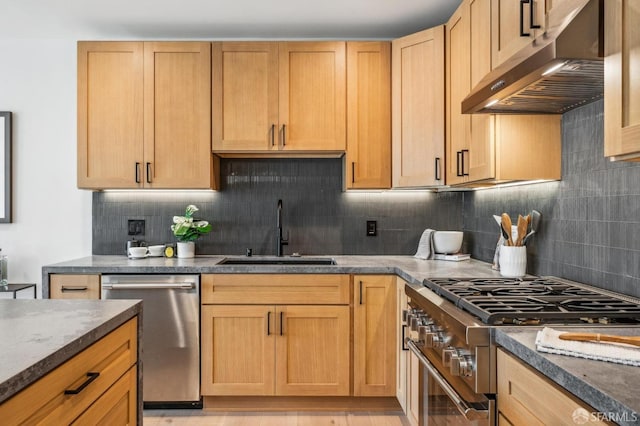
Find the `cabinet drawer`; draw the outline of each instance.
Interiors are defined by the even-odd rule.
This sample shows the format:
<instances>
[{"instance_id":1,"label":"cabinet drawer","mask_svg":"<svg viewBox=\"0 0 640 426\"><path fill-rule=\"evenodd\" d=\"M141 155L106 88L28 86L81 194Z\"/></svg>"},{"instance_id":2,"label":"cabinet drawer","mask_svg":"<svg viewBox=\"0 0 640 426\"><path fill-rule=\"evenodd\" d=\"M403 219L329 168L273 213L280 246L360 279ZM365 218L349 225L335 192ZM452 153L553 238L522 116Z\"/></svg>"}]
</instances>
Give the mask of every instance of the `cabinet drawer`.
<instances>
[{"instance_id":1,"label":"cabinet drawer","mask_svg":"<svg viewBox=\"0 0 640 426\"><path fill-rule=\"evenodd\" d=\"M572 424L572 415L580 407L590 413L596 411L542 375L501 349L497 350L498 379L498 409L502 418L501 424L525 424L531 425ZM588 424L607 424L599 421L595 421ZM507 419L509 423L503 421Z\"/></svg>"},{"instance_id":2,"label":"cabinet drawer","mask_svg":"<svg viewBox=\"0 0 640 426\"><path fill-rule=\"evenodd\" d=\"M134 366L109 389L77 419L73 423L74 426L87 425L87 426L100 425L135 425L137 421L137 368Z\"/></svg>"},{"instance_id":3,"label":"cabinet drawer","mask_svg":"<svg viewBox=\"0 0 640 426\"><path fill-rule=\"evenodd\" d=\"M137 316L66 362L4 403L0 407L0 418L7 424L69 424L81 414L124 374L137 361ZM82 389L82 385L88 381L89 373L99 373L97 377ZM65 390L80 390L75 394L65 394Z\"/></svg>"},{"instance_id":4,"label":"cabinet drawer","mask_svg":"<svg viewBox=\"0 0 640 426\"><path fill-rule=\"evenodd\" d=\"M350 296L350 275L324 274L212 274L201 276L201 298L203 304L234 304L238 303L247 304L349 304Z\"/></svg>"},{"instance_id":5,"label":"cabinet drawer","mask_svg":"<svg viewBox=\"0 0 640 426\"><path fill-rule=\"evenodd\" d=\"M53 274L50 277L50 299L100 299L100 275L79 275Z\"/></svg>"}]
</instances>

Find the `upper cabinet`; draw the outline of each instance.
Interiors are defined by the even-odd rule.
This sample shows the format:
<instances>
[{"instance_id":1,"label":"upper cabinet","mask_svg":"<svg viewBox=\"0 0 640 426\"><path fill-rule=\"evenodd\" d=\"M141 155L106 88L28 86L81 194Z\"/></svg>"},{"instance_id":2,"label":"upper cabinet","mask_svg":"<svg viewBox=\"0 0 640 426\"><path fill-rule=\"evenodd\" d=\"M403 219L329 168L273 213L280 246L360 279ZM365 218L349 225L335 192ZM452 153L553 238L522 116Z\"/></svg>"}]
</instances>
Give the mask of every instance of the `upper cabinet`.
<instances>
[{"instance_id":1,"label":"upper cabinet","mask_svg":"<svg viewBox=\"0 0 640 426\"><path fill-rule=\"evenodd\" d=\"M204 189L213 187L213 161L211 153L210 95L211 91L211 44L204 42L78 42L78 187L90 189L123 188Z\"/></svg>"},{"instance_id":2,"label":"upper cabinet","mask_svg":"<svg viewBox=\"0 0 640 426\"><path fill-rule=\"evenodd\" d=\"M492 69L497 67L507 59L522 48L533 41L533 39L544 32L545 20L545 0L491 0L491 26L492 48Z\"/></svg>"},{"instance_id":3,"label":"upper cabinet","mask_svg":"<svg viewBox=\"0 0 640 426\"><path fill-rule=\"evenodd\" d=\"M346 89L345 42L299 42L261 43L225 42L213 44L214 59L213 86L213 151L219 154L283 152L344 151L346 146Z\"/></svg>"},{"instance_id":4,"label":"upper cabinet","mask_svg":"<svg viewBox=\"0 0 640 426\"><path fill-rule=\"evenodd\" d=\"M143 140L143 42L78 42L77 133L78 161L77 180L79 188L142 188Z\"/></svg>"},{"instance_id":5,"label":"upper cabinet","mask_svg":"<svg viewBox=\"0 0 640 426\"><path fill-rule=\"evenodd\" d=\"M444 149L445 129L444 26L439 26L397 39L392 42L392 113L393 187L432 187L444 185Z\"/></svg>"},{"instance_id":6,"label":"upper cabinet","mask_svg":"<svg viewBox=\"0 0 640 426\"><path fill-rule=\"evenodd\" d=\"M613 0L605 2L605 77L604 118L605 133L604 140L604 154L614 160L629 160L640 161L640 77L640 32L637 27L640 22L640 6L637 1L629 0Z\"/></svg>"},{"instance_id":7,"label":"upper cabinet","mask_svg":"<svg viewBox=\"0 0 640 426\"><path fill-rule=\"evenodd\" d=\"M277 139L278 125L278 44L269 42L214 42L213 47L213 90L212 94L213 114L213 151L265 151L278 149L279 143Z\"/></svg>"},{"instance_id":8,"label":"upper cabinet","mask_svg":"<svg viewBox=\"0 0 640 426\"><path fill-rule=\"evenodd\" d=\"M391 47L389 42L347 42L347 140L345 180L347 189L386 189L391 187L391 86Z\"/></svg>"},{"instance_id":9,"label":"upper cabinet","mask_svg":"<svg viewBox=\"0 0 640 426\"><path fill-rule=\"evenodd\" d=\"M464 3L456 10L446 25L446 71L447 75L446 82L446 145L447 165L446 180L449 185L463 183L468 175L468 171L463 160L468 156L471 133L471 115L462 114L460 104L470 90L470 53L471 49L470 40L469 10L468 1Z\"/></svg>"},{"instance_id":10,"label":"upper cabinet","mask_svg":"<svg viewBox=\"0 0 640 426\"><path fill-rule=\"evenodd\" d=\"M472 88L491 70L493 32L487 30L492 24L491 17L495 12L496 2L491 0L464 0L446 25L446 62L447 88L446 95L447 129L446 142L447 164L447 184L469 186L486 185L519 180L561 179L561 142L560 115L492 115L482 114L470 115L461 113L461 102Z\"/></svg>"}]
</instances>

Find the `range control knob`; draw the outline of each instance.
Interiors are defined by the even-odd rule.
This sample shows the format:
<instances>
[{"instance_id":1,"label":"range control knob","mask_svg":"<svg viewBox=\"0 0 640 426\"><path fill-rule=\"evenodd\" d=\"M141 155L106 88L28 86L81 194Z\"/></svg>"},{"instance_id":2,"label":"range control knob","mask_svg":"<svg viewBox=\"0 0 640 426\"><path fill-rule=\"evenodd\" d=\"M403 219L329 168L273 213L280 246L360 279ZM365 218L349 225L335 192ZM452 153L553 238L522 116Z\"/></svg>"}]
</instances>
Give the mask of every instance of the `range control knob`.
<instances>
[{"instance_id":1,"label":"range control knob","mask_svg":"<svg viewBox=\"0 0 640 426\"><path fill-rule=\"evenodd\" d=\"M433 337L433 347L438 348L443 348L447 346L451 339L451 338L445 331L441 330L442 331L437 331Z\"/></svg>"},{"instance_id":2,"label":"range control knob","mask_svg":"<svg viewBox=\"0 0 640 426\"><path fill-rule=\"evenodd\" d=\"M427 340L427 336L432 332L434 326L431 324L425 324L427 325L422 325L418 327L418 339L420 344L425 345Z\"/></svg>"},{"instance_id":3,"label":"range control knob","mask_svg":"<svg viewBox=\"0 0 640 426\"><path fill-rule=\"evenodd\" d=\"M458 354L458 349L454 347L450 346L442 350L442 362L445 367L450 367L451 363L451 359L453 356Z\"/></svg>"},{"instance_id":4,"label":"range control knob","mask_svg":"<svg viewBox=\"0 0 640 426\"><path fill-rule=\"evenodd\" d=\"M430 327L430 331L429 332L425 334L425 343L424 341L425 346L429 348L436 348L439 340L439 337L437 337L438 333L442 333L443 329L440 327L435 325L431 325Z\"/></svg>"},{"instance_id":5,"label":"range control knob","mask_svg":"<svg viewBox=\"0 0 640 426\"><path fill-rule=\"evenodd\" d=\"M431 320L429 316L423 313L419 313L419 314L412 316L411 322L410 326L412 331L418 331L418 327L422 325L428 324Z\"/></svg>"},{"instance_id":6,"label":"range control knob","mask_svg":"<svg viewBox=\"0 0 640 426\"><path fill-rule=\"evenodd\" d=\"M467 351L463 350L458 350L456 354L452 355L451 358L450 371L453 376L466 377L472 376L475 367L473 358L471 354Z\"/></svg>"}]
</instances>

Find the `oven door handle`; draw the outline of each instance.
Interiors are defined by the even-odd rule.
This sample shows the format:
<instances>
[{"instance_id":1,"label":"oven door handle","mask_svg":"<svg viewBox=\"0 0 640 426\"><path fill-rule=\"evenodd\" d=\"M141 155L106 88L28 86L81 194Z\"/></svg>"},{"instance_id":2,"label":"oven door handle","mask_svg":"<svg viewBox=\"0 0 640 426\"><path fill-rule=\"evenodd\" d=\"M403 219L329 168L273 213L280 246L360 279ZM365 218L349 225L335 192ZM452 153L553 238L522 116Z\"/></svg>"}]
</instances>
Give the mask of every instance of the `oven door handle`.
<instances>
[{"instance_id":1,"label":"oven door handle","mask_svg":"<svg viewBox=\"0 0 640 426\"><path fill-rule=\"evenodd\" d=\"M427 370L432 377L444 391L453 402L462 415L468 420L489 419L489 410L479 410L472 407L457 393L433 365L418 348L414 342L407 338L407 345L411 351L415 354L421 363Z\"/></svg>"}]
</instances>

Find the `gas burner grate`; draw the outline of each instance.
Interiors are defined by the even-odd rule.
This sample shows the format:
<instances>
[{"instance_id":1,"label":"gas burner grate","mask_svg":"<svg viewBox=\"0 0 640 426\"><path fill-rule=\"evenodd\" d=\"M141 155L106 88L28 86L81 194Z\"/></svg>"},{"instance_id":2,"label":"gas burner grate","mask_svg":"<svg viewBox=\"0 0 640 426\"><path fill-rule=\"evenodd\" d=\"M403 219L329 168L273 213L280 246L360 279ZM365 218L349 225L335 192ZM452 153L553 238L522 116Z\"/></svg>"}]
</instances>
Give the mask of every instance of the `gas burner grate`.
<instances>
[{"instance_id":1,"label":"gas burner grate","mask_svg":"<svg viewBox=\"0 0 640 426\"><path fill-rule=\"evenodd\" d=\"M523 324L558 321L569 322L581 321L584 319L597 320L609 318L624 321L640 322L640 305L584 287L558 281L552 278L534 277L521 279L499 278L432 278L425 280L424 285L439 295L452 302L457 306L476 316L487 324L497 324L508 323Z\"/></svg>"}]
</instances>

